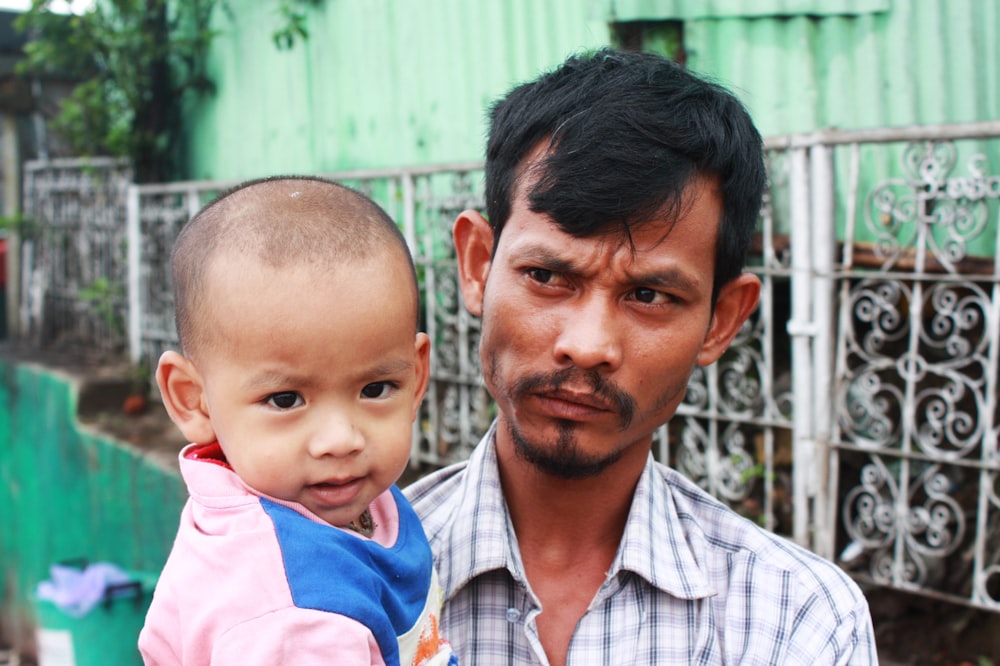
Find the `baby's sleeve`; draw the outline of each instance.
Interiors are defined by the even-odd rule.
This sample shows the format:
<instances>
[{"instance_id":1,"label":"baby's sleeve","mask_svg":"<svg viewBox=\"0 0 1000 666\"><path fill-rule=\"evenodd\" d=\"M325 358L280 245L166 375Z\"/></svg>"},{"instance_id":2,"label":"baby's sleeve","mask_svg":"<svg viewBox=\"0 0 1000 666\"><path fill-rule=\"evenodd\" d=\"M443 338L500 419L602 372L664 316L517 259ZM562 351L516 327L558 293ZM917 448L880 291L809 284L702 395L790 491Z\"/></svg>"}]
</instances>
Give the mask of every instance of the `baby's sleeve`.
<instances>
[{"instance_id":1,"label":"baby's sleeve","mask_svg":"<svg viewBox=\"0 0 1000 666\"><path fill-rule=\"evenodd\" d=\"M287 608L242 623L226 631L213 646L211 662L214 666L272 666L276 664L293 664L297 666L326 665L334 663L347 666L384 666L384 661L372 632L356 620L337 614L309 609Z\"/></svg>"}]
</instances>

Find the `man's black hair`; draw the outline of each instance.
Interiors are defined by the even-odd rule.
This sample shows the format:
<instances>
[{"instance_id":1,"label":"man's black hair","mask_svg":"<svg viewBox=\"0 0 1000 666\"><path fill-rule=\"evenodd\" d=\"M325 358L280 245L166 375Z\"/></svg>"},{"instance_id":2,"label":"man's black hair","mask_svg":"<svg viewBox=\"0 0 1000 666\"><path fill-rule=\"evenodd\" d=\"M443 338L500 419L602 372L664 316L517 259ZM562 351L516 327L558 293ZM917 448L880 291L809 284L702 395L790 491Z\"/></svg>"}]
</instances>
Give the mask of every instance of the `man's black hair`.
<instances>
[{"instance_id":1,"label":"man's black hair","mask_svg":"<svg viewBox=\"0 0 1000 666\"><path fill-rule=\"evenodd\" d=\"M553 71L513 89L492 106L486 156L486 210L497 243L510 213L518 179L535 182L527 193L530 210L548 216L564 231L579 238L622 230L627 236L632 226L679 213L682 193L696 175L715 176L720 186L724 211L718 236L713 289L713 304L722 285L741 274L758 217L766 179L761 136L741 102L723 87L696 76L670 60L651 54L603 49L593 53L573 56ZM524 159L542 145L541 161L526 175Z\"/></svg>"}]
</instances>

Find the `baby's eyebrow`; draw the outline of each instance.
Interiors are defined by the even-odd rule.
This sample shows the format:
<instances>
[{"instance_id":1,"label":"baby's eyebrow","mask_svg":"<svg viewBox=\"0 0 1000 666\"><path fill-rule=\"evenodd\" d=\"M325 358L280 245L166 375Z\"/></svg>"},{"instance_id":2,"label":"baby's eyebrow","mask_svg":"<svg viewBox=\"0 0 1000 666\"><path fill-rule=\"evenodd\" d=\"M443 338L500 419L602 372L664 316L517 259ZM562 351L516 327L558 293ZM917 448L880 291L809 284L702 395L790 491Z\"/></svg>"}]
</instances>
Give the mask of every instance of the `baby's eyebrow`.
<instances>
[{"instance_id":1,"label":"baby's eyebrow","mask_svg":"<svg viewBox=\"0 0 1000 666\"><path fill-rule=\"evenodd\" d=\"M299 374L278 370L270 370L264 369L245 378L241 383L243 390L255 392L289 389L310 389L318 387L324 380L320 377L307 374ZM369 366L363 366L352 371L353 381L373 381L383 377L390 376L411 370L415 364L412 360L404 357L381 359Z\"/></svg>"},{"instance_id":2,"label":"baby's eyebrow","mask_svg":"<svg viewBox=\"0 0 1000 666\"><path fill-rule=\"evenodd\" d=\"M397 373L407 371L413 367L413 363L410 359L400 358L398 359L390 359L377 364L373 366L368 370L368 374L375 376L396 374Z\"/></svg>"},{"instance_id":3,"label":"baby's eyebrow","mask_svg":"<svg viewBox=\"0 0 1000 666\"><path fill-rule=\"evenodd\" d=\"M246 378L242 383L245 389L250 390L255 390L286 387L291 386L309 388L314 382L307 377L292 375L294 374L277 371L263 371Z\"/></svg>"}]
</instances>

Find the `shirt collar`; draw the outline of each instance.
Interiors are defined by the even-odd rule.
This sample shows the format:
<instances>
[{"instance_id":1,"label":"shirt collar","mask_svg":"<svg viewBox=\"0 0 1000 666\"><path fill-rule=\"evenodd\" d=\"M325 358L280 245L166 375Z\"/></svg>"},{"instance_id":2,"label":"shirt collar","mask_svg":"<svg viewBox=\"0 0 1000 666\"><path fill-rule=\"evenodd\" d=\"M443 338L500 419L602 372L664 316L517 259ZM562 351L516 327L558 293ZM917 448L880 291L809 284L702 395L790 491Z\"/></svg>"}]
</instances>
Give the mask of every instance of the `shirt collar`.
<instances>
[{"instance_id":1,"label":"shirt collar","mask_svg":"<svg viewBox=\"0 0 1000 666\"><path fill-rule=\"evenodd\" d=\"M496 569L507 569L516 580L523 581L524 577L519 558L511 550L517 547L501 486L494 445L495 421L472 452L466 466L464 478L458 490L459 496L455 501L456 513L448 536L449 542L438 563L440 580L446 600L477 576Z\"/></svg>"},{"instance_id":2,"label":"shirt collar","mask_svg":"<svg viewBox=\"0 0 1000 666\"><path fill-rule=\"evenodd\" d=\"M448 546L440 551L442 556L438 564L446 601L478 575L497 569L506 569L516 581L525 582L517 544L500 483L495 447L495 420L469 458L456 502L457 510L450 532ZM662 469L650 455L637 486L622 541L608 577L612 578L622 571L633 572L664 592L683 599L701 598L715 594L707 575L698 562L690 544L691 540L678 513Z\"/></svg>"},{"instance_id":3,"label":"shirt collar","mask_svg":"<svg viewBox=\"0 0 1000 666\"><path fill-rule=\"evenodd\" d=\"M699 565L696 550L701 538L699 534L693 534L687 529L688 523L680 518L670 486L664 473L670 471L656 463L650 453L636 488L621 544L609 574L611 578L621 571L630 571L640 576L653 586L675 597L686 599L694 599L714 595L715 591L705 570Z\"/></svg>"}]
</instances>

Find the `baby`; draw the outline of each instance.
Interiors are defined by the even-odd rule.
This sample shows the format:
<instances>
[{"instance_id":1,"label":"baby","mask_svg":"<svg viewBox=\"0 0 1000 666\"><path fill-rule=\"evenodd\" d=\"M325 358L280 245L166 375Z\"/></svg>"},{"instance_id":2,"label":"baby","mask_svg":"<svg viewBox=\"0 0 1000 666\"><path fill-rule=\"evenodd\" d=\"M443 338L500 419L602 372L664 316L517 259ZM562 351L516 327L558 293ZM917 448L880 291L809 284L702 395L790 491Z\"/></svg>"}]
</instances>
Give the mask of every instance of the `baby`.
<instances>
[{"instance_id":1,"label":"baby","mask_svg":"<svg viewBox=\"0 0 1000 666\"><path fill-rule=\"evenodd\" d=\"M162 572L138 644L146 664L426 664L458 663L437 629L441 598L429 546L417 518L395 484L409 459L413 423L429 379L429 339L418 328L418 291L413 262L401 233L385 212L365 196L338 184L313 177L281 177L248 182L210 203L182 229L172 254L177 329L183 354L169 350L160 357L156 378L168 414L191 443L180 452L180 470L190 494L171 554Z\"/></svg>"}]
</instances>

